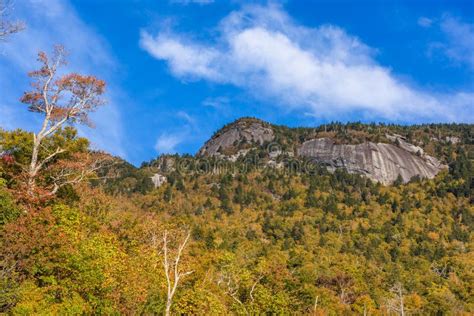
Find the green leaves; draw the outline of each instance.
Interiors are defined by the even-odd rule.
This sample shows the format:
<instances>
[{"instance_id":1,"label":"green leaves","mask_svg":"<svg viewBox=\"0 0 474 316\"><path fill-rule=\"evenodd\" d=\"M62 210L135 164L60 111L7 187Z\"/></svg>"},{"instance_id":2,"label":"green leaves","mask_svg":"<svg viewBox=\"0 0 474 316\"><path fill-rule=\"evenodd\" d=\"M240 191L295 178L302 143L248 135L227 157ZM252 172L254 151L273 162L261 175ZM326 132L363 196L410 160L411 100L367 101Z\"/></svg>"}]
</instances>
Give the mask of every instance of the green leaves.
<instances>
[{"instance_id":1,"label":"green leaves","mask_svg":"<svg viewBox=\"0 0 474 316\"><path fill-rule=\"evenodd\" d=\"M6 184L6 180L0 177L0 227L14 220L20 216L21 212L20 208L16 204L13 199L12 195L7 191Z\"/></svg>"}]
</instances>

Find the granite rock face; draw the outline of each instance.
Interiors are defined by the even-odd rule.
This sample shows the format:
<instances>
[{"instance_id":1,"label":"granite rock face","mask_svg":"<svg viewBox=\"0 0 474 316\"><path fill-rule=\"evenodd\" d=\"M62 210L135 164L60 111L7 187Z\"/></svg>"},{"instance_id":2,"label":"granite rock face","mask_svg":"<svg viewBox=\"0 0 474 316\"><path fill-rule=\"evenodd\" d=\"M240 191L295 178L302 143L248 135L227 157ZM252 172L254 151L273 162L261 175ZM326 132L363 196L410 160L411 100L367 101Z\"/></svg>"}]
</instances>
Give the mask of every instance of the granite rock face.
<instances>
[{"instance_id":1,"label":"granite rock face","mask_svg":"<svg viewBox=\"0 0 474 316\"><path fill-rule=\"evenodd\" d=\"M398 145L392 144L368 142L356 145L336 144L330 138L323 138L315 139L304 142L298 150L298 156L313 158L316 161L325 165L331 170L338 168L344 168L350 173L355 173L364 175L373 180L386 185L393 183L400 174L404 182L408 182L412 177L417 176L424 178L432 178L441 170L445 167L436 158L426 155L421 148L408 143L401 139L396 134L392 140L397 141Z\"/></svg>"},{"instance_id":2,"label":"granite rock face","mask_svg":"<svg viewBox=\"0 0 474 316\"><path fill-rule=\"evenodd\" d=\"M395 134L386 134L386 139L391 143L382 143L366 142L359 144L337 144L332 138L315 138L302 143L295 139L294 148L296 157L310 158L332 170L339 168L344 168L350 173L360 174L385 185L392 184L400 174L404 182L408 182L412 177L417 176L424 178L433 178L440 171L447 167L435 158L426 154L422 148L407 141L403 136ZM233 123L228 125L215 134L211 139L207 141L196 155L207 157L212 156L232 161L236 161L241 156L245 156L251 148L255 148L271 142L277 141L278 130L272 125L257 119L240 119ZM277 150L268 152L267 166L279 166L278 157L283 154L277 143ZM293 157L294 152L290 151L283 153L289 157Z\"/></svg>"},{"instance_id":3,"label":"granite rock face","mask_svg":"<svg viewBox=\"0 0 474 316\"><path fill-rule=\"evenodd\" d=\"M157 188L161 186L165 183L167 182L167 180L166 176L162 175L158 173L156 173L151 177L150 177L153 183L155 188Z\"/></svg>"},{"instance_id":4,"label":"granite rock face","mask_svg":"<svg viewBox=\"0 0 474 316\"><path fill-rule=\"evenodd\" d=\"M199 156L214 156L219 155L219 151L233 147L236 143L244 141L250 143L260 145L266 142L271 142L274 138L274 134L273 129L262 122L256 121L249 122L247 121L238 121L232 125L232 127L224 131L207 141L197 154Z\"/></svg>"}]
</instances>

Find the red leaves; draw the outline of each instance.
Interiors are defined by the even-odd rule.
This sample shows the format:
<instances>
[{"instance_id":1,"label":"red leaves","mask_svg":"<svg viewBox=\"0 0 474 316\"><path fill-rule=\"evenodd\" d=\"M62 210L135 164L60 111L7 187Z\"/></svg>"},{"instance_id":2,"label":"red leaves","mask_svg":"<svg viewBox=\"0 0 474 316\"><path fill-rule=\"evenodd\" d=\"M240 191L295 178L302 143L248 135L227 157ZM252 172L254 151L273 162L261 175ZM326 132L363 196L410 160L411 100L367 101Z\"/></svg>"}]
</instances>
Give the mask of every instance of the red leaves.
<instances>
[{"instance_id":1,"label":"red leaves","mask_svg":"<svg viewBox=\"0 0 474 316\"><path fill-rule=\"evenodd\" d=\"M34 112L45 112L45 107L42 94L36 91L30 91L32 92L28 92L24 93L24 94L20 100L22 103L29 104L29 108L28 106L29 111Z\"/></svg>"},{"instance_id":2,"label":"red leaves","mask_svg":"<svg viewBox=\"0 0 474 316\"><path fill-rule=\"evenodd\" d=\"M97 172L101 169L109 165L114 163L114 159L109 155L98 152L79 152L74 154L68 159L60 160L53 164L48 169L44 170L49 174L49 177L52 182L52 188L51 193L55 194L58 189L66 185L72 185L97 176Z\"/></svg>"},{"instance_id":3,"label":"red leaves","mask_svg":"<svg viewBox=\"0 0 474 316\"><path fill-rule=\"evenodd\" d=\"M58 67L66 64L66 52L62 46L56 46L54 50L53 57L49 58L45 52L38 52L38 60L42 65L40 69L28 73L34 80L31 85L33 90L24 93L20 100L23 103L27 104L29 111L40 113L44 113L48 116L52 123L64 121L80 123L90 125L87 115L105 102L100 97L105 91L106 82L93 76L72 73L56 78Z\"/></svg>"},{"instance_id":4,"label":"red leaves","mask_svg":"<svg viewBox=\"0 0 474 316\"><path fill-rule=\"evenodd\" d=\"M15 159L13 155L8 154L4 154L0 156L1 161L7 165L13 165L15 163Z\"/></svg>"},{"instance_id":5,"label":"red leaves","mask_svg":"<svg viewBox=\"0 0 474 316\"><path fill-rule=\"evenodd\" d=\"M105 82L93 76L85 76L75 73L70 74L66 75L56 81L56 85L62 89L70 91L75 95L81 96L79 95L103 94L105 90Z\"/></svg>"},{"instance_id":6,"label":"red leaves","mask_svg":"<svg viewBox=\"0 0 474 316\"><path fill-rule=\"evenodd\" d=\"M25 276L31 276L37 273L43 273L50 268L54 268L57 262L51 258L63 259L57 253L66 252L71 245L64 242L65 238L63 232L57 226L57 221L50 208L42 208L44 209L32 210L20 217L15 221L6 225L2 235L4 248L0 253L3 257L8 257L15 261L18 272ZM37 267L42 267L41 271L37 271Z\"/></svg>"}]
</instances>

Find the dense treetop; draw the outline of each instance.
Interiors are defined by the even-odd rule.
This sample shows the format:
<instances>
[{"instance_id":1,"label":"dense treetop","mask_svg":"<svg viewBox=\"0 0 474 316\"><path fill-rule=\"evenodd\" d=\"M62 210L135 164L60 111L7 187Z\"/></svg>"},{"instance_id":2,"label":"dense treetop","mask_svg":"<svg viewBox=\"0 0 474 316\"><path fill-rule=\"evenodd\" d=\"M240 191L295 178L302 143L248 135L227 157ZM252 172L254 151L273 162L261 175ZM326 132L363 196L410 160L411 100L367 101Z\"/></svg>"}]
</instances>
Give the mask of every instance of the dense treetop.
<instances>
[{"instance_id":1,"label":"dense treetop","mask_svg":"<svg viewBox=\"0 0 474 316\"><path fill-rule=\"evenodd\" d=\"M382 314L388 311L394 313L402 297L406 314L468 314L474 312L473 235L474 227L472 145L472 125L448 125L396 126L374 125L374 129L387 129L426 143L423 148L432 148L450 167L432 180L414 179L409 183L383 186L362 177L339 170L332 174L320 165L309 173L273 168L241 168L246 162L239 160L220 169L193 169L181 167L201 160L192 156L164 156L136 168L121 160L101 171L87 183L65 186L54 197L26 207L16 189L19 180L16 176L29 155L29 134L23 131L1 132L2 158L0 165L1 284L0 310L14 314L83 313L159 314L164 312L166 301L166 282L161 263L161 251L154 237L167 229L172 237L171 247L190 229L191 237L182 259L183 269L193 271L178 287L171 312L177 314L226 314L295 313L339 315L356 313ZM343 129L350 135L361 131L371 137L371 125L355 124L333 124L315 129L282 129L278 133L293 140L305 133L341 133ZM77 137L73 129L67 128L44 142L53 148L59 142L71 153L88 150L88 141ZM167 175L167 183L155 189L149 178L155 171ZM459 137L460 143L439 140L447 136ZM48 172L38 182L48 185Z\"/></svg>"}]
</instances>

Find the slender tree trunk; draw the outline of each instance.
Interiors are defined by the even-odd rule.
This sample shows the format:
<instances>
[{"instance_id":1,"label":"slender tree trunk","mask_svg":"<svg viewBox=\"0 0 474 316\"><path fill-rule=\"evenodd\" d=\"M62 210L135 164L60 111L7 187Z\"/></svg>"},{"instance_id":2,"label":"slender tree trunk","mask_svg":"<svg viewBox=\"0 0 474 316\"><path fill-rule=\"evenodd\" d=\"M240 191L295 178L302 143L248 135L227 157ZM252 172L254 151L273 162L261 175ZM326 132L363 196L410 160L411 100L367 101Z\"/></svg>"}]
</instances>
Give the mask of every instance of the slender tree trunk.
<instances>
[{"instance_id":1,"label":"slender tree trunk","mask_svg":"<svg viewBox=\"0 0 474 316\"><path fill-rule=\"evenodd\" d=\"M400 314L401 316L405 316L404 305L403 295L401 291L400 292Z\"/></svg>"},{"instance_id":2,"label":"slender tree trunk","mask_svg":"<svg viewBox=\"0 0 474 316\"><path fill-rule=\"evenodd\" d=\"M168 298L166 305L165 316L170 316L170 311L172 303L173 302L169 299Z\"/></svg>"},{"instance_id":3,"label":"slender tree trunk","mask_svg":"<svg viewBox=\"0 0 474 316\"><path fill-rule=\"evenodd\" d=\"M313 312L316 313L318 305L319 296L320 295L316 296L313 309Z\"/></svg>"},{"instance_id":4,"label":"slender tree trunk","mask_svg":"<svg viewBox=\"0 0 474 316\"><path fill-rule=\"evenodd\" d=\"M168 255L168 233L165 229L163 236L163 265L166 279L167 283L167 299L166 303L165 316L169 316L170 314L173 298L181 278L193 273L193 271L183 272L179 271L179 264L182 253L190 237L190 231L188 231L187 235L183 242L179 245L174 260L169 260Z\"/></svg>"},{"instance_id":5,"label":"slender tree trunk","mask_svg":"<svg viewBox=\"0 0 474 316\"><path fill-rule=\"evenodd\" d=\"M34 142L32 152L32 156L28 172L27 191L28 195L33 195L34 190L35 188L37 171L37 167L39 151L41 140L41 138L40 138L35 135L34 136Z\"/></svg>"}]
</instances>

